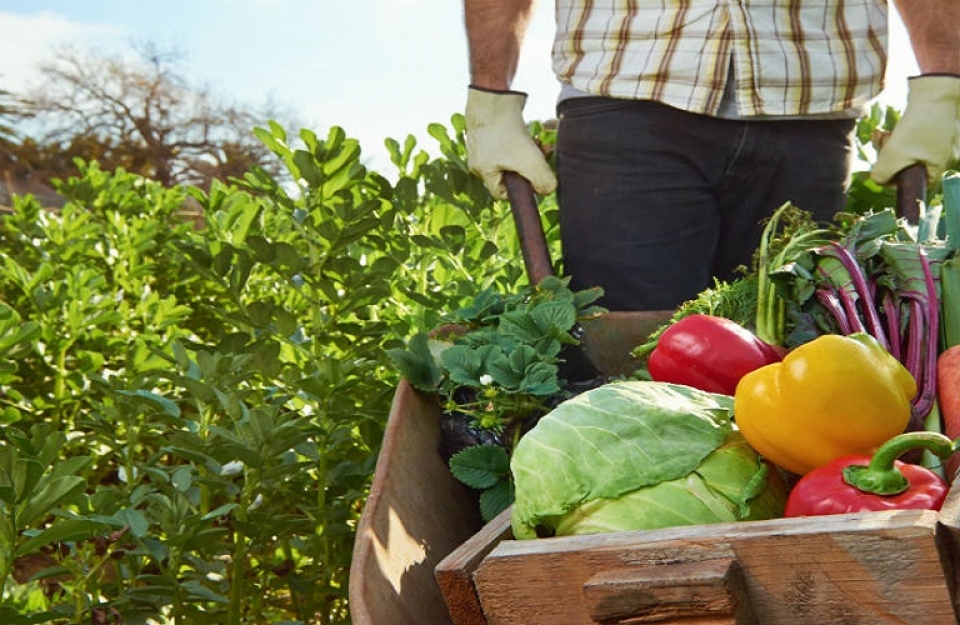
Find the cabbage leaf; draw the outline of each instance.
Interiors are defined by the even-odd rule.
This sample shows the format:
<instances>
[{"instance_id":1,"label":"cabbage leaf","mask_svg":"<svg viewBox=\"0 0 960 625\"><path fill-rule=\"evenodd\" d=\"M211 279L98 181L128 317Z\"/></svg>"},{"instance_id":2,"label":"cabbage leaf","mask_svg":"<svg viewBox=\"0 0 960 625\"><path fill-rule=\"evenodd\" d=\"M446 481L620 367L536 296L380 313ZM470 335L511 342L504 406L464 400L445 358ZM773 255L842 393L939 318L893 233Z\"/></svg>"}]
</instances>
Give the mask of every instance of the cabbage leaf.
<instances>
[{"instance_id":1,"label":"cabbage leaf","mask_svg":"<svg viewBox=\"0 0 960 625\"><path fill-rule=\"evenodd\" d=\"M688 476L712 453L725 442L733 431L731 418L732 397L704 392L682 385L635 380L609 383L561 403L520 439L511 460L516 497L512 513L513 535L519 539L536 537L538 526L553 531L567 514L585 503L597 500L615 500L630 492Z\"/></svg>"}]
</instances>

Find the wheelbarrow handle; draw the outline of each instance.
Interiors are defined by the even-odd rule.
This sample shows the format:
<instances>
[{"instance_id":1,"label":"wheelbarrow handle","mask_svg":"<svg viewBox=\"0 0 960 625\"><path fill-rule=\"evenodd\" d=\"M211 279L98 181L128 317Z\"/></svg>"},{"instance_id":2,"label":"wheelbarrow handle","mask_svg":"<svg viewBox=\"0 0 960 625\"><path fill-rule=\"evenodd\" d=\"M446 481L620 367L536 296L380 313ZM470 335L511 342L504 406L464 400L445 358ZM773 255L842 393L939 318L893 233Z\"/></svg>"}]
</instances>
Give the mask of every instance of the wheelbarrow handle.
<instances>
[{"instance_id":1,"label":"wheelbarrow handle","mask_svg":"<svg viewBox=\"0 0 960 625\"><path fill-rule=\"evenodd\" d=\"M920 212L920 204L926 201L927 191L927 182L926 167L922 164L914 164L897 173L895 177L896 191L896 212L899 217L903 217L911 224L915 225L919 224Z\"/></svg>"},{"instance_id":2,"label":"wheelbarrow handle","mask_svg":"<svg viewBox=\"0 0 960 625\"><path fill-rule=\"evenodd\" d=\"M503 178L520 243L526 271L531 284L537 284L544 278L554 275L553 267L544 232L534 190L528 180L515 172L505 172Z\"/></svg>"},{"instance_id":3,"label":"wheelbarrow handle","mask_svg":"<svg viewBox=\"0 0 960 625\"><path fill-rule=\"evenodd\" d=\"M546 278L555 275L534 191L529 181L519 174L512 172L505 172L503 178L516 228L527 274L531 284L536 285ZM583 383L593 384L601 374L587 353L584 343L578 341L584 340L585 332L583 327L578 320L571 329L569 334L578 340L577 344L565 344L559 355L561 362L559 376L573 384Z\"/></svg>"}]
</instances>

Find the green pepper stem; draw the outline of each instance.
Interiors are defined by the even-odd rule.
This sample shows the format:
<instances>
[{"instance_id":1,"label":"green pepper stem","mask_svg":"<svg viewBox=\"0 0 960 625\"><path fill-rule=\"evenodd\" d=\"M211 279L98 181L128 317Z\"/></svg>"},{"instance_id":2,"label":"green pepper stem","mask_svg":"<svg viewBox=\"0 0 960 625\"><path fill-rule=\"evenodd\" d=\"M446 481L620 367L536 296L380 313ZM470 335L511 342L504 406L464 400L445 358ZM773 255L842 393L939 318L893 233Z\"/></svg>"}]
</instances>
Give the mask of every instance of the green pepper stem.
<instances>
[{"instance_id":1,"label":"green pepper stem","mask_svg":"<svg viewBox=\"0 0 960 625\"><path fill-rule=\"evenodd\" d=\"M850 465L843 468L843 479L849 485L863 492L885 496L897 495L907 490L911 484L894 464L897 459L908 451L919 448L925 449L942 459L946 459L957 449L960 439L956 442L939 433L927 431L919 431L901 434L892 438L878 448L872 457L869 465Z\"/></svg>"}]
</instances>

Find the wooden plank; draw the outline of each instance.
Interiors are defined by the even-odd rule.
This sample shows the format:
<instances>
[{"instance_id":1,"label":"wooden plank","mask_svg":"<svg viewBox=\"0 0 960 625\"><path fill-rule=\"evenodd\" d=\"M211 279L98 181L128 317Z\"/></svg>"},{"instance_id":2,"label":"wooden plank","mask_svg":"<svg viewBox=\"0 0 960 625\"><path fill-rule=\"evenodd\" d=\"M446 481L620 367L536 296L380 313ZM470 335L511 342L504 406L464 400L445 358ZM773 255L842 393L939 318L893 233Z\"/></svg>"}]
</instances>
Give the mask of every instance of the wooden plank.
<instances>
[{"instance_id":1,"label":"wooden plank","mask_svg":"<svg viewBox=\"0 0 960 625\"><path fill-rule=\"evenodd\" d=\"M482 527L475 499L464 486L453 478L437 451L440 436L439 411L434 399L417 392L404 381L398 386L388 423L372 486L357 528L349 582L350 609L353 625L443 625L453 623L434 575L434 566Z\"/></svg>"},{"instance_id":2,"label":"wooden plank","mask_svg":"<svg viewBox=\"0 0 960 625\"><path fill-rule=\"evenodd\" d=\"M512 508L509 508L485 525L483 529L452 552L437 565L435 573L438 584L454 621L458 625L486 625L487 622L474 585L473 574L484 558L499 542L512 536L510 525Z\"/></svg>"},{"instance_id":3,"label":"wooden plank","mask_svg":"<svg viewBox=\"0 0 960 625\"><path fill-rule=\"evenodd\" d=\"M935 538L939 516L934 511L899 511L672 528L645 532L629 532L521 541L503 540L486 557L474 576L478 593L490 625L543 623L580 625L594 623L584 598L584 584L592 577L606 570L731 558L741 565L747 595L757 621L766 625L830 625L893 622L936 624L956 623L950 592L943 574Z\"/></svg>"}]
</instances>

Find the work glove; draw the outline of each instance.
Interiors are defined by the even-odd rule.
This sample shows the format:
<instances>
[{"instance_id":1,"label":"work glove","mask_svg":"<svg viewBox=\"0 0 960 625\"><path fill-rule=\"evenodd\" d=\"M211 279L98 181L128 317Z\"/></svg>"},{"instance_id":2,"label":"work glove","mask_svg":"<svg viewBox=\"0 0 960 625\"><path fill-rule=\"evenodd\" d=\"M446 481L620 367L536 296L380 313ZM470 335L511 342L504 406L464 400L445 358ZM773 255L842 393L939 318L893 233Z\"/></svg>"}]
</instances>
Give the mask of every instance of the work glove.
<instances>
[{"instance_id":1,"label":"work glove","mask_svg":"<svg viewBox=\"0 0 960 625\"><path fill-rule=\"evenodd\" d=\"M503 172L513 171L527 179L538 194L547 195L556 189L556 178L546 159L531 136L524 122L522 111L527 97L524 93L512 91L494 91L470 87L465 111L467 156L470 169L481 178L489 191L496 199L507 199L506 187L503 182Z\"/></svg>"},{"instance_id":2,"label":"work glove","mask_svg":"<svg viewBox=\"0 0 960 625\"><path fill-rule=\"evenodd\" d=\"M871 172L872 179L881 184L887 184L900 171L916 163L920 163L926 166L928 181L932 183L938 180L955 154L960 136L960 76L931 74L909 78L907 101L903 115L890 134L878 142L878 158Z\"/></svg>"}]
</instances>

